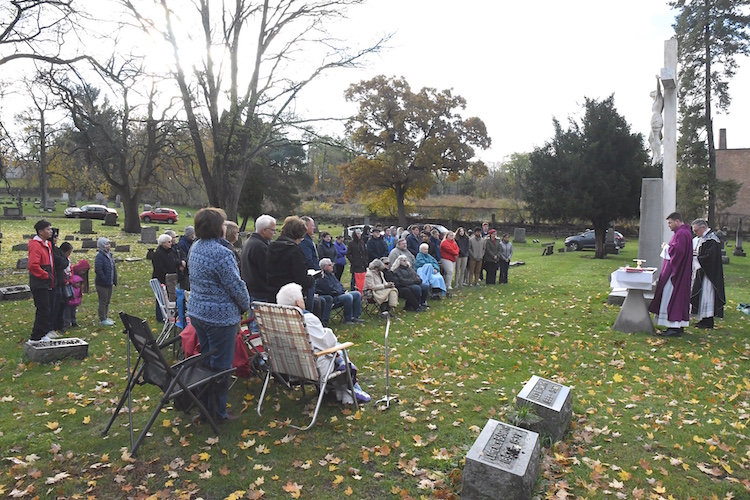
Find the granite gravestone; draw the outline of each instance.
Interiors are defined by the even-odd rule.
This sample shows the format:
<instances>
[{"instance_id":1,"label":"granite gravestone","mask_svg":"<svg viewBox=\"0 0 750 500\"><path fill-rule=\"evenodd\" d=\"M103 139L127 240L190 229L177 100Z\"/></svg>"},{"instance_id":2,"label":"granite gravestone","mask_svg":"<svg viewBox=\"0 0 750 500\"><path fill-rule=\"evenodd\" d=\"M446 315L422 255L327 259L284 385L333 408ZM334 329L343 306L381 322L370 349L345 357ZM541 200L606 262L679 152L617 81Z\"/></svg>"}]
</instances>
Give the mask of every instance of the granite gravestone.
<instances>
[{"instance_id":1,"label":"granite gravestone","mask_svg":"<svg viewBox=\"0 0 750 500\"><path fill-rule=\"evenodd\" d=\"M513 239L514 243L526 243L526 229L524 228L515 228L514 231L514 237Z\"/></svg>"},{"instance_id":2,"label":"granite gravestone","mask_svg":"<svg viewBox=\"0 0 750 500\"><path fill-rule=\"evenodd\" d=\"M572 414L572 393L569 387L533 375L516 397L517 406L527 405L532 407L537 416L542 418L539 426L540 432L550 436L553 442L560 441L570 425Z\"/></svg>"},{"instance_id":3,"label":"granite gravestone","mask_svg":"<svg viewBox=\"0 0 750 500\"><path fill-rule=\"evenodd\" d=\"M150 227L141 227L141 238L140 243L149 244L157 244L157 239L156 232L157 228L154 226Z\"/></svg>"},{"instance_id":4,"label":"granite gravestone","mask_svg":"<svg viewBox=\"0 0 750 500\"><path fill-rule=\"evenodd\" d=\"M32 294L31 290L29 285L22 284L13 286L0 287L0 296L4 301L11 300L25 300L31 298Z\"/></svg>"},{"instance_id":5,"label":"granite gravestone","mask_svg":"<svg viewBox=\"0 0 750 500\"><path fill-rule=\"evenodd\" d=\"M80 359L86 358L88 354L88 343L78 338L64 338L34 342L28 342L24 344L24 354L30 361L38 363L49 363L69 357Z\"/></svg>"},{"instance_id":6,"label":"granite gravestone","mask_svg":"<svg viewBox=\"0 0 750 500\"><path fill-rule=\"evenodd\" d=\"M82 219L80 222L80 231L79 229L80 234L93 234L93 224L91 219Z\"/></svg>"},{"instance_id":7,"label":"granite gravestone","mask_svg":"<svg viewBox=\"0 0 750 500\"><path fill-rule=\"evenodd\" d=\"M537 479L540 462L540 452L539 435L534 432L497 421L490 418L466 456L465 465L462 476L462 499L530 499Z\"/></svg>"}]
</instances>

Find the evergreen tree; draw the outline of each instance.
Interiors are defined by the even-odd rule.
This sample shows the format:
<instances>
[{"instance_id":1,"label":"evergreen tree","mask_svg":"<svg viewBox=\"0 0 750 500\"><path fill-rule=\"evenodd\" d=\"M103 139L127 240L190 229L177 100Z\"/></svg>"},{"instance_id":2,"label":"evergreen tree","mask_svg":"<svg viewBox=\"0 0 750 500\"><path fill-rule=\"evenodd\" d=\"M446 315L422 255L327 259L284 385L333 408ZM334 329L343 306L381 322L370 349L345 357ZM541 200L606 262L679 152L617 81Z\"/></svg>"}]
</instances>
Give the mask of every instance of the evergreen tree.
<instances>
[{"instance_id":1,"label":"evergreen tree","mask_svg":"<svg viewBox=\"0 0 750 500\"><path fill-rule=\"evenodd\" d=\"M690 195L689 199L703 199L707 193L705 210L711 223L716 221L717 192L726 191L731 196L731 186L722 185L716 178L716 161L712 120L712 108L726 112L730 106L729 84L738 67L737 56L750 54L750 33L748 29L750 0L678 0L670 2L670 6L678 10L674 27L678 43L679 75L679 94L681 117L678 155L682 170L695 169L689 176L683 176L682 181L690 184L683 189L699 191Z\"/></svg>"}]
</instances>

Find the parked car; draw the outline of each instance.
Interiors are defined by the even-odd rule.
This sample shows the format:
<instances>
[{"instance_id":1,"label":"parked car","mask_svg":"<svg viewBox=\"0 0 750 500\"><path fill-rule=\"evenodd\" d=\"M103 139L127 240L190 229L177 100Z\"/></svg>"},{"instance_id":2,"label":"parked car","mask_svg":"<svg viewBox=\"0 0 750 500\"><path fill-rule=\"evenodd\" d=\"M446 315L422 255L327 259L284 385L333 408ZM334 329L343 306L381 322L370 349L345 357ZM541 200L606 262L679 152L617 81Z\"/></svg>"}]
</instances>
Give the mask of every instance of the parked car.
<instances>
[{"instance_id":1,"label":"parked car","mask_svg":"<svg viewBox=\"0 0 750 500\"><path fill-rule=\"evenodd\" d=\"M140 219L145 223L149 223L153 221L158 222L165 222L172 224L178 221L178 214L175 210L168 208L155 208L151 210L142 212L140 215Z\"/></svg>"},{"instance_id":2,"label":"parked car","mask_svg":"<svg viewBox=\"0 0 750 500\"><path fill-rule=\"evenodd\" d=\"M115 218L119 215L116 210L107 207L103 205L90 204L79 207L69 207L64 210L64 215L69 218L78 218L99 219L104 220L108 214L113 214Z\"/></svg>"},{"instance_id":3,"label":"parked car","mask_svg":"<svg viewBox=\"0 0 750 500\"><path fill-rule=\"evenodd\" d=\"M437 229L440 233L443 239L449 230L445 226L438 224L428 223L433 229ZM422 223L410 224L407 229L410 233L415 226L419 227L420 231L424 230L423 229L425 224Z\"/></svg>"},{"instance_id":4,"label":"parked car","mask_svg":"<svg viewBox=\"0 0 750 500\"><path fill-rule=\"evenodd\" d=\"M596 244L595 237L595 231L590 229L576 235L567 237L565 240L565 245L570 251L582 250L588 248L595 248ZM620 232L615 231L615 246L619 249L625 248L625 240L623 236Z\"/></svg>"}]
</instances>

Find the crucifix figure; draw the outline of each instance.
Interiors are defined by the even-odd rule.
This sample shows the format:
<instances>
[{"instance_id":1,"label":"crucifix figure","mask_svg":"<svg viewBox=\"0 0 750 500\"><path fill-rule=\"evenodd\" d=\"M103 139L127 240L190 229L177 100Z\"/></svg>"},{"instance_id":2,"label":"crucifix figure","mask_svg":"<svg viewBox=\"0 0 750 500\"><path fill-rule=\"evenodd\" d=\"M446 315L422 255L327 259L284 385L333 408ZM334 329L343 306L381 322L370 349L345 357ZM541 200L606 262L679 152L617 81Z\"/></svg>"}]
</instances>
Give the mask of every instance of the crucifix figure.
<instances>
[{"instance_id":1,"label":"crucifix figure","mask_svg":"<svg viewBox=\"0 0 750 500\"><path fill-rule=\"evenodd\" d=\"M662 162L662 133L663 121L662 114L664 106L664 99L661 90L661 86L658 75L656 90L649 93L653 100L652 108L651 129L649 136L649 142L652 152L652 164L656 165Z\"/></svg>"}]
</instances>

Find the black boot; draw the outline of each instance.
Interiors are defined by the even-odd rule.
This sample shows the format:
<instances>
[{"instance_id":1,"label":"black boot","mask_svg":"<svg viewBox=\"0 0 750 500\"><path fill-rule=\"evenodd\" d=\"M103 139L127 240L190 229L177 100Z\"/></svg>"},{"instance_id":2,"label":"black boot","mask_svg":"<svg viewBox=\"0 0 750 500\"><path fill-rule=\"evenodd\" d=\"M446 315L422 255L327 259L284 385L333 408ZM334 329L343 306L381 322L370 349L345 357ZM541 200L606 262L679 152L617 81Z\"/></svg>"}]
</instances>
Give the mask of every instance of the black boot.
<instances>
[{"instance_id":1,"label":"black boot","mask_svg":"<svg viewBox=\"0 0 750 500\"><path fill-rule=\"evenodd\" d=\"M663 332L660 336L669 337L681 337L683 334L683 330L685 330L681 327L679 328L669 328Z\"/></svg>"},{"instance_id":2,"label":"black boot","mask_svg":"<svg viewBox=\"0 0 750 500\"><path fill-rule=\"evenodd\" d=\"M707 317L709 318L704 318L698 322L695 326L698 328L708 329L712 329L714 326L714 317Z\"/></svg>"}]
</instances>

